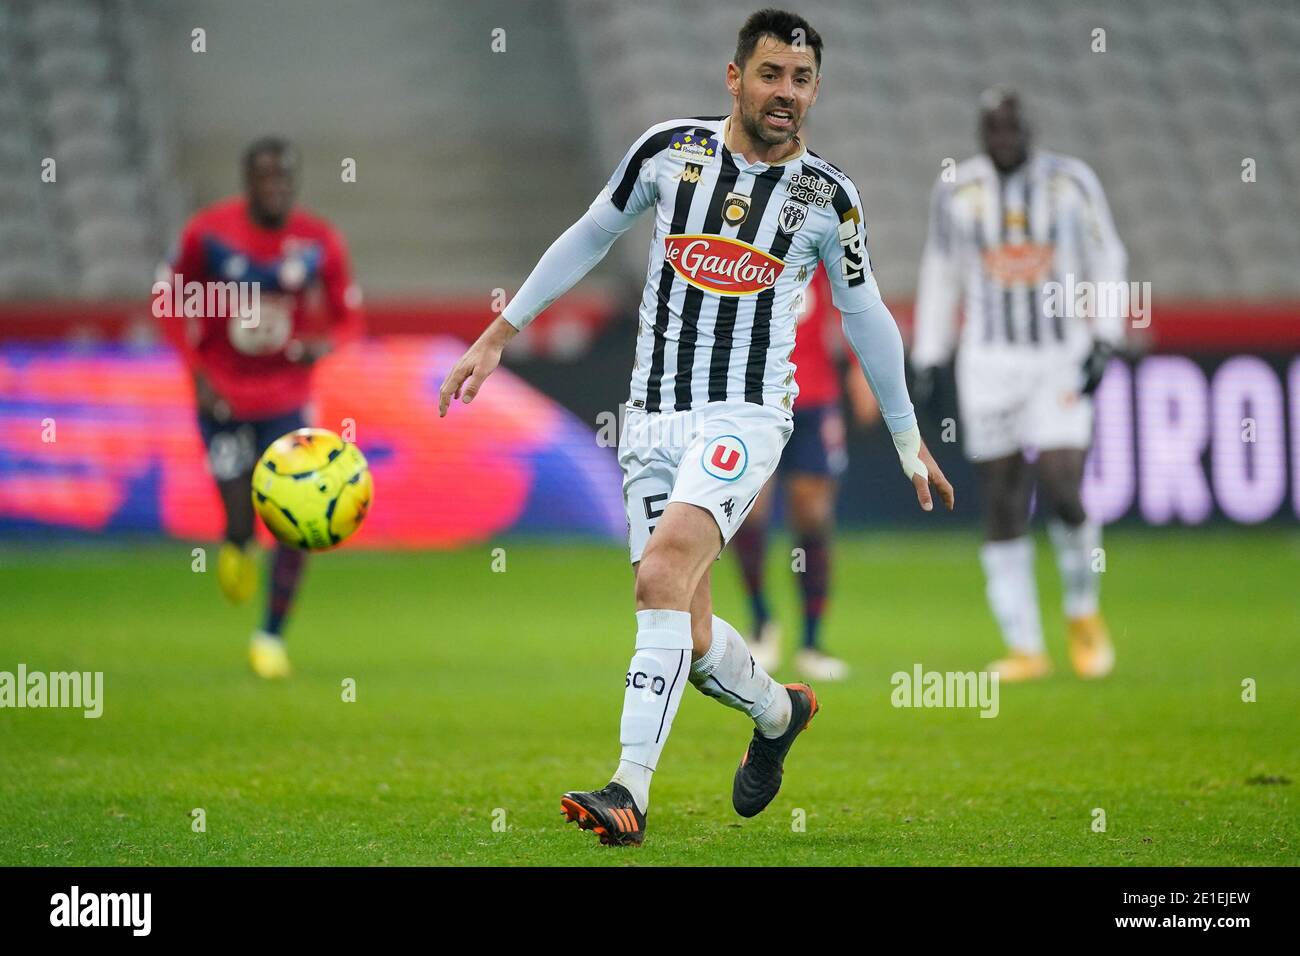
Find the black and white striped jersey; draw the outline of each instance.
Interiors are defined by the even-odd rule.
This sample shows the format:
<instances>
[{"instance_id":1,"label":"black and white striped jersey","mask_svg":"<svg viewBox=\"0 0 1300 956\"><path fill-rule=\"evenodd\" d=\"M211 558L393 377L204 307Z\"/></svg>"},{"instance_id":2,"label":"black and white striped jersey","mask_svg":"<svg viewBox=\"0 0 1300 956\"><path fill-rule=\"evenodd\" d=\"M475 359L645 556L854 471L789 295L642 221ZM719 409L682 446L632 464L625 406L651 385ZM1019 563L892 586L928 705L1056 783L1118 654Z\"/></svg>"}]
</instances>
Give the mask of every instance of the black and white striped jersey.
<instances>
[{"instance_id":1,"label":"black and white striped jersey","mask_svg":"<svg viewBox=\"0 0 1300 956\"><path fill-rule=\"evenodd\" d=\"M1047 151L1034 151L1020 168L1002 177L986 154L960 162L950 176L941 175L932 192L929 230L918 281L912 362L919 367L943 364L951 355L957 340L956 316L959 302L965 317L959 336L961 350L1025 354L1086 351L1095 335L1114 341L1122 336L1127 307L1126 256L1098 178L1083 161Z\"/></svg>"},{"instance_id":2,"label":"black and white striped jersey","mask_svg":"<svg viewBox=\"0 0 1300 956\"><path fill-rule=\"evenodd\" d=\"M770 405L789 415L797 390L791 356L802 295L821 260L831 278L834 304L842 312L860 312L880 299L866 247L866 235L858 192L847 175L804 147L782 164L748 163L725 146L727 117L674 119L651 127L628 150L589 213L612 233L627 229L630 219L653 207L655 222L639 316L639 332L628 405L651 412L687 410L709 402L740 401Z\"/></svg>"}]
</instances>

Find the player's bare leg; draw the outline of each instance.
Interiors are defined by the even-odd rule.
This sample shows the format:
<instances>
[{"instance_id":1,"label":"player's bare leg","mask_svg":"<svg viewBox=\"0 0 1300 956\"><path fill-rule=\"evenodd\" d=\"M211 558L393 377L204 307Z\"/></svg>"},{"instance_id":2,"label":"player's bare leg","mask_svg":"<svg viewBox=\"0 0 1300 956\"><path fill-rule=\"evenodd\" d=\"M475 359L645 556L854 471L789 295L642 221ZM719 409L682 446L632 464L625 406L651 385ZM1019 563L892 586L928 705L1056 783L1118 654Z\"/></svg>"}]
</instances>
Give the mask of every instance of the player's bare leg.
<instances>
[{"instance_id":1,"label":"player's bare leg","mask_svg":"<svg viewBox=\"0 0 1300 956\"><path fill-rule=\"evenodd\" d=\"M1096 563L1101 545L1101 533L1098 525L1088 519L1080 496L1085 456L1084 449L1062 448L1041 451L1036 463L1038 486L1043 496L1049 530L1061 575L1071 663L1077 673L1084 678L1105 677L1113 668L1115 655L1108 631L1099 609L1099 569Z\"/></svg>"},{"instance_id":2,"label":"player's bare leg","mask_svg":"<svg viewBox=\"0 0 1300 956\"><path fill-rule=\"evenodd\" d=\"M1034 571L1034 547L1028 531L1030 493L1032 486L1032 470L1022 454L1018 452L1012 455L978 463L984 500L985 542L981 549L981 561L985 570L987 599L1009 650L1006 656L990 664L988 668L1006 682L1030 680L1046 676L1052 669L1044 647Z\"/></svg>"},{"instance_id":3,"label":"player's bare leg","mask_svg":"<svg viewBox=\"0 0 1300 956\"><path fill-rule=\"evenodd\" d=\"M762 811L776 795L781 783L784 759L797 735L808 726L819 705L810 687L803 684L782 685L773 679L747 645L735 627L712 613L709 566L705 568L691 605L694 657L689 680L701 693L747 715L755 724L753 738L733 781L733 806L742 816L751 817Z\"/></svg>"},{"instance_id":4,"label":"player's bare leg","mask_svg":"<svg viewBox=\"0 0 1300 956\"><path fill-rule=\"evenodd\" d=\"M732 538L731 548L735 552L741 568L742 580L751 606L751 626L748 644L755 661L768 672L774 671L779 665L781 653L779 624L770 618L764 584L764 568L766 556L767 534L778 478L774 477L765 484L749 514Z\"/></svg>"},{"instance_id":5,"label":"player's bare leg","mask_svg":"<svg viewBox=\"0 0 1300 956\"><path fill-rule=\"evenodd\" d=\"M795 658L796 670L809 679L831 681L842 680L848 676L848 664L824 652L819 645L820 626L829 590L830 572L830 541L833 526L837 481L829 476L796 472L789 477L786 484L790 526L803 558L802 567L797 574L802 600L804 617L801 647Z\"/></svg>"},{"instance_id":6,"label":"player's bare leg","mask_svg":"<svg viewBox=\"0 0 1300 956\"><path fill-rule=\"evenodd\" d=\"M568 792L562 799L562 810L569 820L597 833L606 844L640 844L644 838L650 783L688 679L706 694L765 723L769 734L778 735L789 727L791 694L755 665L738 632L712 614L707 574L724 541L712 514L696 506L674 501L666 509L636 569L636 599L638 626L635 652L627 674L621 730L622 754L609 786L597 792ZM812 701L804 718L805 726L816 706ZM706 613L711 626L704 627Z\"/></svg>"},{"instance_id":7,"label":"player's bare leg","mask_svg":"<svg viewBox=\"0 0 1300 956\"><path fill-rule=\"evenodd\" d=\"M697 689L727 706L745 713L771 736L781 733L788 724L788 696L778 692L779 684L769 676L758 657L733 625L713 614L711 595L711 570L706 568L691 605L694 652L690 680Z\"/></svg>"},{"instance_id":8,"label":"player's bare leg","mask_svg":"<svg viewBox=\"0 0 1300 956\"><path fill-rule=\"evenodd\" d=\"M711 592L711 568L706 568L693 597L690 608L693 646L692 653L692 663L707 655L713 643L714 619Z\"/></svg>"}]
</instances>

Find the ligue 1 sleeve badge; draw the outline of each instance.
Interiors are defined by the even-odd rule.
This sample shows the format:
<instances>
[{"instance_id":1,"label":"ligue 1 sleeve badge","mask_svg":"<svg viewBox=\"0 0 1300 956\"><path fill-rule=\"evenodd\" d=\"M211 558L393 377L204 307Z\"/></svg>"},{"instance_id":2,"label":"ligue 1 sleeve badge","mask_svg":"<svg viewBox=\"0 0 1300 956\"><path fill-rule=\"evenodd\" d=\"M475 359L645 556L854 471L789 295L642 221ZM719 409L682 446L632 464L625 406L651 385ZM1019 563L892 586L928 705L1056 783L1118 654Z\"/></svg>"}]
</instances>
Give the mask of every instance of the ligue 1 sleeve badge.
<instances>
[{"instance_id":1,"label":"ligue 1 sleeve badge","mask_svg":"<svg viewBox=\"0 0 1300 956\"><path fill-rule=\"evenodd\" d=\"M745 444L737 435L725 435L712 440L705 446L702 458L702 466L709 475L724 481L733 481L741 477L747 465L748 454Z\"/></svg>"},{"instance_id":2,"label":"ligue 1 sleeve badge","mask_svg":"<svg viewBox=\"0 0 1300 956\"><path fill-rule=\"evenodd\" d=\"M712 163L716 157L718 148L716 138L712 138L707 131L702 134L699 130L677 132L669 144L670 155L684 157L687 162L703 166Z\"/></svg>"}]
</instances>

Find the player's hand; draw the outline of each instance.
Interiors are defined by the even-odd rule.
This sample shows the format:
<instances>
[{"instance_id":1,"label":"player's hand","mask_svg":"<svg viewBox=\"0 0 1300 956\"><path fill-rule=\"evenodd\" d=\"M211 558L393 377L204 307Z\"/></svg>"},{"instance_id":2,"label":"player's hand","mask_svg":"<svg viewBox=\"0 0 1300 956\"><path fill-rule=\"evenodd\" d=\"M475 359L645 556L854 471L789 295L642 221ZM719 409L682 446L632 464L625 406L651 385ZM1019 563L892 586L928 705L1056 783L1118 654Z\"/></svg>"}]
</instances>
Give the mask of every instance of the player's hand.
<instances>
[{"instance_id":1,"label":"player's hand","mask_svg":"<svg viewBox=\"0 0 1300 956\"><path fill-rule=\"evenodd\" d=\"M444 418L452 401L458 398L468 405L477 394L487 377L498 367L504 347L517 330L502 318L498 317L458 361L441 385L440 392L439 416Z\"/></svg>"},{"instance_id":2,"label":"player's hand","mask_svg":"<svg viewBox=\"0 0 1300 956\"><path fill-rule=\"evenodd\" d=\"M946 478L923 440L918 457L927 470L927 477L917 474L912 476L913 485L917 492L918 501L924 511L932 510L933 504L929 486L933 486L948 510L953 511L955 503L955 494L952 485Z\"/></svg>"},{"instance_id":3,"label":"player's hand","mask_svg":"<svg viewBox=\"0 0 1300 956\"><path fill-rule=\"evenodd\" d=\"M933 511L933 501L930 489L932 484L949 510L953 508L955 500L953 489L920 437L919 429L914 425L904 431L893 433L892 437L904 472L913 483L919 505L925 511Z\"/></svg>"}]
</instances>

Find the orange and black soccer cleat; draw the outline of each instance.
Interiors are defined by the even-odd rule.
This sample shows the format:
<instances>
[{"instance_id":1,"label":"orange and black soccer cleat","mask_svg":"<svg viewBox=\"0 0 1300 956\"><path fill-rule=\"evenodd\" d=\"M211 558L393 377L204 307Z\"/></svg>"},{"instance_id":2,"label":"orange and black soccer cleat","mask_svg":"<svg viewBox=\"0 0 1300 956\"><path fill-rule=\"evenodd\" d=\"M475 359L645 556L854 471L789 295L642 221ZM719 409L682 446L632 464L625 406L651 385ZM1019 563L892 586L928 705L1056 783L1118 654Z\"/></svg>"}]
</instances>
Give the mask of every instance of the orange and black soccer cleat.
<instances>
[{"instance_id":1,"label":"orange and black soccer cleat","mask_svg":"<svg viewBox=\"0 0 1300 956\"><path fill-rule=\"evenodd\" d=\"M762 811L776 796L781 786L784 760L796 737L809 726L819 707L815 694L808 685L800 683L784 685L791 698L791 719L785 733L776 738L765 738L756 728L747 752L736 772L733 783L733 807L741 817L753 817Z\"/></svg>"},{"instance_id":2,"label":"orange and black soccer cleat","mask_svg":"<svg viewBox=\"0 0 1300 956\"><path fill-rule=\"evenodd\" d=\"M637 808L630 792L619 783L611 783L601 791L587 792L568 792L561 798L561 809L568 822L576 822L581 829L595 831L603 845L638 846L644 841L646 818Z\"/></svg>"}]
</instances>

